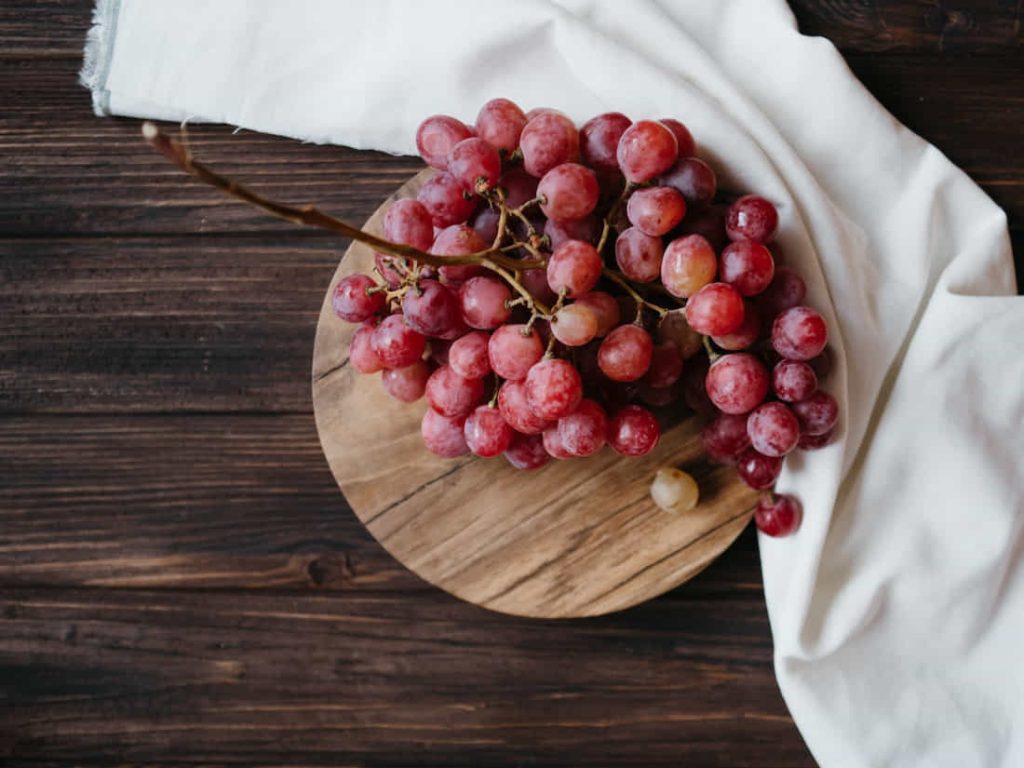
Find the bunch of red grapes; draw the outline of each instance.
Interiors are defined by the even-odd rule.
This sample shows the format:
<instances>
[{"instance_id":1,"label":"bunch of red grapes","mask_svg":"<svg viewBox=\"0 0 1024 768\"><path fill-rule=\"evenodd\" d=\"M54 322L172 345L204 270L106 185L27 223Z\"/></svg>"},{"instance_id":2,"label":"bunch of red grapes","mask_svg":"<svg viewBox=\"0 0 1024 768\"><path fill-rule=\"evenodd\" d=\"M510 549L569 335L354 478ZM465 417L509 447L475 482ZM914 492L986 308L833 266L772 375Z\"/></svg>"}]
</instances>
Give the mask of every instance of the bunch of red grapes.
<instances>
[{"instance_id":1,"label":"bunch of red grapes","mask_svg":"<svg viewBox=\"0 0 1024 768\"><path fill-rule=\"evenodd\" d=\"M632 121L620 113L600 114L578 129L564 113L550 109L523 110L505 98L486 103L471 127L450 116L430 116L419 127L416 138L421 157L436 171L414 198L394 201L383 218L384 240L416 251L379 250L373 276L360 274L343 278L332 299L340 318L361 324L352 338L349 362L364 374L381 372L384 389L400 402L429 401L421 432L427 448L440 456L504 457L517 469L535 469L554 459L591 456L607 445L624 456L642 456L654 449L662 432L654 411L681 400L708 419L701 436L711 459L735 465L740 478L753 489L772 489L785 455L797 448L818 449L831 441L838 415L837 400L817 387L827 368L827 327L820 313L804 305L805 283L796 271L777 264L770 247L779 222L775 206L753 194L732 199L718 190L715 171L697 155L694 139L684 124L672 119ZM793 497L771 493L760 502L755 519L766 534L785 535L800 525L800 505Z\"/></svg>"}]
</instances>

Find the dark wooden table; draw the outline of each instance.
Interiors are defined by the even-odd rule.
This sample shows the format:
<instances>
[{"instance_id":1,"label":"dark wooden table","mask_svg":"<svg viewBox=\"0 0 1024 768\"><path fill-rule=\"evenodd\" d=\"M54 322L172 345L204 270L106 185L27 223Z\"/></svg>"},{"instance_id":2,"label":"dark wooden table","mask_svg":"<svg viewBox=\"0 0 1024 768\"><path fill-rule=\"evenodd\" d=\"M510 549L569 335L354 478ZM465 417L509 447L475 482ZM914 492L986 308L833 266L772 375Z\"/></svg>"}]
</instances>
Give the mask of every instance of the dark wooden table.
<instances>
[{"instance_id":1,"label":"dark wooden table","mask_svg":"<svg viewBox=\"0 0 1024 768\"><path fill-rule=\"evenodd\" d=\"M137 121L94 118L76 76L91 4L83 0L5 0L0 12L0 761L6 765L127 764L174 765L547 766L576 765L812 766L775 685L755 536L748 532L715 566L681 589L620 616L570 623L517 620L464 605L411 576L372 541L347 509L321 456L310 410L309 360L317 311L343 244L263 217L185 179L139 142ZM1024 250L1024 67L1020 0L798 0L796 8L805 31L829 36L842 48L855 72L894 114L956 160L1010 212L1018 257ZM219 167L283 199L318 201L349 220L362 221L382 198L421 166L418 161L202 126L191 133L196 150Z\"/></svg>"}]
</instances>

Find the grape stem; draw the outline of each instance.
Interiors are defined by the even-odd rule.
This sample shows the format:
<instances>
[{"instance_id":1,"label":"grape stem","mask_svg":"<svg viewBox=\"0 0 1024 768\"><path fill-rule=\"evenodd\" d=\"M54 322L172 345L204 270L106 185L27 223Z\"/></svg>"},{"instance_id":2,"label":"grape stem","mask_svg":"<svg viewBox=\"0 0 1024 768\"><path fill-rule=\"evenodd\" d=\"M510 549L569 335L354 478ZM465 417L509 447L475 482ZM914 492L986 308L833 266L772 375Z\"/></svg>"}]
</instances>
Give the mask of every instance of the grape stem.
<instances>
[{"instance_id":1,"label":"grape stem","mask_svg":"<svg viewBox=\"0 0 1024 768\"><path fill-rule=\"evenodd\" d=\"M721 356L714 348L709 337L705 335L702 338L702 342L709 359L709 362L713 363Z\"/></svg>"},{"instance_id":2,"label":"grape stem","mask_svg":"<svg viewBox=\"0 0 1024 768\"><path fill-rule=\"evenodd\" d=\"M637 323L640 321L642 308L646 307L657 313L660 319L667 316L670 310L648 301L638 293L628 281L618 273L605 267L602 271L604 276L621 287L633 299L637 306Z\"/></svg>"},{"instance_id":3,"label":"grape stem","mask_svg":"<svg viewBox=\"0 0 1024 768\"><path fill-rule=\"evenodd\" d=\"M310 204L298 207L276 202L262 196L239 183L225 177L193 158L187 146L165 135L154 123L147 121L142 124L142 136L155 149L188 174L220 190L229 195L278 217L296 224L325 229L365 244L381 252L435 266L482 265L495 272L497 266L507 270L538 268L545 267L544 259L520 260L506 256L493 246L483 251L461 256L447 256L431 254L410 246L384 240L325 213Z\"/></svg>"},{"instance_id":4,"label":"grape stem","mask_svg":"<svg viewBox=\"0 0 1024 768\"><path fill-rule=\"evenodd\" d=\"M602 254L609 238L613 222L622 206L635 189L637 185L632 182L627 182L621 194L610 209L604 219L602 231L597 247L598 254Z\"/></svg>"}]
</instances>

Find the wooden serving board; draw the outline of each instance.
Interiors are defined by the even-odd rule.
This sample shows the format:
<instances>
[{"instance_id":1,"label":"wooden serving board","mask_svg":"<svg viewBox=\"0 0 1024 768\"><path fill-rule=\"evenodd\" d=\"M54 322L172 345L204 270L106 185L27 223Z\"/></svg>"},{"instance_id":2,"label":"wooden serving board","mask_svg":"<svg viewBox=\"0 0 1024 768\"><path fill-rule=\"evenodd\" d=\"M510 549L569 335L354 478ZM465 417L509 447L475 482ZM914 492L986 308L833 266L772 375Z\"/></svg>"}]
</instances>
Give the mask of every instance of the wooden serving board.
<instances>
[{"instance_id":1,"label":"wooden serving board","mask_svg":"<svg viewBox=\"0 0 1024 768\"><path fill-rule=\"evenodd\" d=\"M426 403L402 404L384 394L378 375L364 376L348 365L347 350L356 326L336 318L330 304L336 282L349 273L372 271L373 250L355 242L344 255L325 298L318 324L313 358L313 401L320 440L331 470L356 515L388 552L423 579L464 600L501 612L528 617L561 618L592 616L628 608L667 591L697 574L733 542L748 522L757 496L736 478L734 468L711 465L703 456L696 417L669 428L652 455L628 460L607 449L593 458L551 462L539 471L523 472L511 468L503 458L484 460L473 457L445 460L428 453L420 438L420 423ZM665 465L681 466L698 478L702 497L698 509L686 514L668 514L653 506L648 487L656 469ZM393 199L412 196L433 171L425 170L401 187L367 222L367 229L379 235L383 211Z\"/></svg>"}]
</instances>

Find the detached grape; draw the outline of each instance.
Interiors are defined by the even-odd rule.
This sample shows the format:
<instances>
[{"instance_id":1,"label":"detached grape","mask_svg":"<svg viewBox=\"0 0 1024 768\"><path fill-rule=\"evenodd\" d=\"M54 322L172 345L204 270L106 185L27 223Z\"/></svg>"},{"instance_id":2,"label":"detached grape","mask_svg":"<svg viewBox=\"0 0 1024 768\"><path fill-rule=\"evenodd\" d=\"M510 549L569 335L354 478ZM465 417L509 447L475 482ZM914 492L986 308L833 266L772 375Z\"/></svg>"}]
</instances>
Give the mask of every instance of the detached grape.
<instances>
[{"instance_id":1,"label":"detached grape","mask_svg":"<svg viewBox=\"0 0 1024 768\"><path fill-rule=\"evenodd\" d=\"M781 494L762 497L755 510L755 522L759 530L766 535L774 537L785 537L795 532L800 526L802 519L802 507L799 501L791 495Z\"/></svg>"},{"instance_id":2,"label":"detached grape","mask_svg":"<svg viewBox=\"0 0 1024 768\"><path fill-rule=\"evenodd\" d=\"M696 507L699 501L699 488L693 477L687 473L673 467L662 467L657 472L651 486L650 491L652 499L657 506L664 511L677 513L689 511Z\"/></svg>"}]
</instances>

